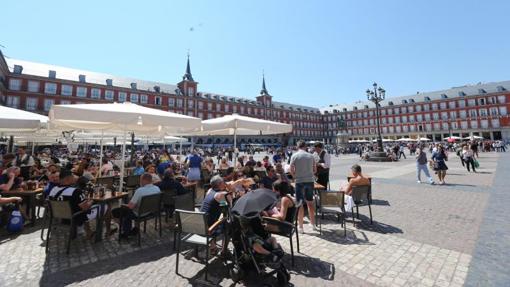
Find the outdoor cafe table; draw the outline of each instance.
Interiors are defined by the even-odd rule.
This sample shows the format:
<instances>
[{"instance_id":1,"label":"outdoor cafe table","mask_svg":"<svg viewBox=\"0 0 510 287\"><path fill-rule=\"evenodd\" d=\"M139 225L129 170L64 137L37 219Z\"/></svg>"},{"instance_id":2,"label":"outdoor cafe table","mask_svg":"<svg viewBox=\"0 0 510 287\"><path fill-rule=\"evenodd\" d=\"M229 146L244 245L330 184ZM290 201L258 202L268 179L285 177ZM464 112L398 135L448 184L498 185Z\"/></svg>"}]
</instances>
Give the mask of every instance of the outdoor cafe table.
<instances>
[{"instance_id":1,"label":"outdoor cafe table","mask_svg":"<svg viewBox=\"0 0 510 287\"><path fill-rule=\"evenodd\" d=\"M314 191L326 190L326 187L316 182L314 182L314 188L313 186ZM291 185L294 189L296 187L296 183L294 182L292 182Z\"/></svg>"},{"instance_id":2,"label":"outdoor cafe table","mask_svg":"<svg viewBox=\"0 0 510 287\"><path fill-rule=\"evenodd\" d=\"M105 206L109 203L113 202L113 201L125 198L129 195L128 194L127 192L115 192L111 191L113 192L105 192L105 195L103 197L95 196L92 199L94 203L99 205L99 211L96 218L96 235L95 241L98 242L102 240L103 226L103 217L105 210Z\"/></svg>"},{"instance_id":3,"label":"outdoor cafe table","mask_svg":"<svg viewBox=\"0 0 510 287\"><path fill-rule=\"evenodd\" d=\"M15 190L5 191L1 192L2 196L11 197L21 197L23 198L23 202L26 204L27 208L27 214L30 218L30 222L31 226L34 226L36 219L36 195L41 193L43 192L43 188L38 188L34 190Z\"/></svg>"}]
</instances>

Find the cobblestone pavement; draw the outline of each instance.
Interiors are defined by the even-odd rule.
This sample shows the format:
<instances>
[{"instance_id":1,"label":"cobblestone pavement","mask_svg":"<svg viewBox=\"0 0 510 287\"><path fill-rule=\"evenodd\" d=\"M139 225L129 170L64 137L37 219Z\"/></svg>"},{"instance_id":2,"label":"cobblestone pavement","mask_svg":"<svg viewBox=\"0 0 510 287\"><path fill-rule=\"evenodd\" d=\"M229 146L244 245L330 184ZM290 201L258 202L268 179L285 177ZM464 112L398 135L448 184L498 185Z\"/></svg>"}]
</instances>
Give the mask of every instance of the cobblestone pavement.
<instances>
[{"instance_id":1,"label":"cobblestone pavement","mask_svg":"<svg viewBox=\"0 0 510 287\"><path fill-rule=\"evenodd\" d=\"M450 168L446 186L434 186L416 183L414 161L409 159L396 163L360 163L366 172L374 176L373 226L369 224L367 208L360 208L361 224L355 228L349 218L347 237L343 237L343 228L332 218L323 221L323 234L313 231L309 225L305 226L306 234L300 234L300 253L295 254L296 259L294 268L290 263L290 254L283 259L291 274L291 283L295 286L460 286L505 286L509 281L505 270L494 266L507 267L508 263L508 229L502 230L499 226L508 226L508 222L492 222L487 208L502 208L496 204L502 202L504 185L494 175L496 168L510 157L505 154L481 154L480 174L469 174L455 161L449 161ZM142 234L142 247L137 247L134 240L118 243L113 237L95 245L81 238L72 241L70 255L65 254L65 235L59 233L51 240L49 254L44 253L44 243L40 238L41 221L33 228L27 228L22 234L15 236L2 235L0 243L0 286L240 286L258 286L275 283L275 279L251 274L242 284L234 284L227 273L230 267L217 258L211 261L209 282L204 281L203 260L195 258L192 251L180 259L180 275L175 274L175 254L172 250L173 233L165 222L163 236L159 237L152 224L148 224L146 234ZM356 156L344 156L333 159L332 178L343 178L349 166L358 161ZM285 250L290 252L288 238L277 238ZM332 181L333 188L339 181ZM488 280L476 280L484 276Z\"/></svg>"}]
</instances>

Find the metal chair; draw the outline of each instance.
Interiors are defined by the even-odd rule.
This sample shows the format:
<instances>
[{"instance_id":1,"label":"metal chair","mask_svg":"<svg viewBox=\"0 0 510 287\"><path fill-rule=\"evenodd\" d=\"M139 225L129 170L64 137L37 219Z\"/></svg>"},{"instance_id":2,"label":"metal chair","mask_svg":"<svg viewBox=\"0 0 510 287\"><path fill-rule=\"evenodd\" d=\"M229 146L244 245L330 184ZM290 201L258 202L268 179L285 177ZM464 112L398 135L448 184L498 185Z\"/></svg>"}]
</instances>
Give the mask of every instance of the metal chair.
<instances>
[{"instance_id":1,"label":"metal chair","mask_svg":"<svg viewBox=\"0 0 510 287\"><path fill-rule=\"evenodd\" d=\"M158 193L156 194L146 195L141 198L140 203L137 209L133 211L135 218L133 218L135 224L139 231L137 237L137 242L138 246L141 246L140 224L143 220L144 224L144 233L146 233L146 226L147 220L154 218L155 220L155 229L157 230L159 220L159 232L160 238L162 235L161 210L161 200L162 194ZM120 231L118 239L120 242L121 236L121 232ZM122 215L119 221L122 222Z\"/></svg>"},{"instance_id":2,"label":"metal chair","mask_svg":"<svg viewBox=\"0 0 510 287\"><path fill-rule=\"evenodd\" d=\"M344 228L344 236L346 236L346 228L345 219L346 215L345 208L345 196L344 192L338 191L322 190L314 195L314 199L316 210L316 217L315 217L319 224L319 230L322 235L322 222L325 214L335 214L338 220Z\"/></svg>"},{"instance_id":3,"label":"metal chair","mask_svg":"<svg viewBox=\"0 0 510 287\"><path fill-rule=\"evenodd\" d=\"M292 215L290 222L286 221L281 221L275 218L267 217L263 217L263 221L266 225L266 229L267 232L289 238L290 242L291 254L291 258L292 266L294 266L294 255L293 242L292 238L295 233L296 238L297 248L298 253L300 252L299 243L299 235L297 231L298 229L297 223L299 209L301 208L303 202L301 201L295 204L295 209ZM273 226L276 228L267 228L267 227Z\"/></svg>"},{"instance_id":4,"label":"metal chair","mask_svg":"<svg viewBox=\"0 0 510 287\"><path fill-rule=\"evenodd\" d=\"M71 239L75 238L77 222L76 221L79 215L85 216L88 211L80 211L73 214L69 201L65 201L47 200L48 211L49 215L49 221L48 228L46 236L46 243L45 252L48 252L50 236L52 232L53 222L55 220L66 220L70 222L68 239L66 247L66 254L69 254L70 249L70 245Z\"/></svg>"},{"instance_id":5,"label":"metal chair","mask_svg":"<svg viewBox=\"0 0 510 287\"><path fill-rule=\"evenodd\" d=\"M208 225L208 217L206 213L177 209L175 211L176 216L177 228L175 233L176 237L174 240L174 250L177 245L176 266L175 273L179 274L178 267L179 269L179 257L181 249L181 242L185 242L190 244L195 245L195 251L198 256L198 246L206 246L205 269L205 280L207 280L208 274L209 246L214 237L213 233L215 229L221 224L221 220L218 221L210 227ZM186 233L185 237L181 237L182 233Z\"/></svg>"},{"instance_id":6,"label":"metal chair","mask_svg":"<svg viewBox=\"0 0 510 287\"><path fill-rule=\"evenodd\" d=\"M371 185L365 185L361 186L353 186L351 195L353 200L354 204L351 210L351 213L353 217L353 225L355 225L354 211L354 207L356 207L356 218L360 219L359 218L359 207L362 206L368 206L369 210L370 218L370 224L373 224L372 214L371 207L372 200L371 191Z\"/></svg>"},{"instance_id":7,"label":"metal chair","mask_svg":"<svg viewBox=\"0 0 510 287\"><path fill-rule=\"evenodd\" d=\"M168 190L162 190L161 193L162 193L161 198L162 208L164 212L165 210L165 222L168 222L168 219L173 212L175 208L171 208L175 206L175 202L174 198L177 194L176 190L170 189Z\"/></svg>"},{"instance_id":8,"label":"metal chair","mask_svg":"<svg viewBox=\"0 0 510 287\"><path fill-rule=\"evenodd\" d=\"M124 179L125 184L124 186L128 193L129 191L130 195L131 196L132 196L132 192L139 186L139 182L140 176L136 175L128 175L130 176L125 176Z\"/></svg>"}]
</instances>

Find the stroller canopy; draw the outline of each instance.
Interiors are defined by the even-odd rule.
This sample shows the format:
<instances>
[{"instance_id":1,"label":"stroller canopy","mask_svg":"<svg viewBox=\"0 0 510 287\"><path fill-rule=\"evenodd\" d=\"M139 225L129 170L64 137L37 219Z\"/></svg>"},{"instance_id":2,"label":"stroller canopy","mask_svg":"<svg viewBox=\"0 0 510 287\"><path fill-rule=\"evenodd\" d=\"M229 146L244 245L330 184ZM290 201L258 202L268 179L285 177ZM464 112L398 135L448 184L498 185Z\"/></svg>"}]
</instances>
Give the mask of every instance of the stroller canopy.
<instances>
[{"instance_id":1,"label":"stroller canopy","mask_svg":"<svg viewBox=\"0 0 510 287\"><path fill-rule=\"evenodd\" d=\"M237 200L237 201L231 211L235 214L243 216L253 216L257 215L262 211L273 206L277 200L277 195L272 191L268 189L260 188L246 194Z\"/></svg>"}]
</instances>

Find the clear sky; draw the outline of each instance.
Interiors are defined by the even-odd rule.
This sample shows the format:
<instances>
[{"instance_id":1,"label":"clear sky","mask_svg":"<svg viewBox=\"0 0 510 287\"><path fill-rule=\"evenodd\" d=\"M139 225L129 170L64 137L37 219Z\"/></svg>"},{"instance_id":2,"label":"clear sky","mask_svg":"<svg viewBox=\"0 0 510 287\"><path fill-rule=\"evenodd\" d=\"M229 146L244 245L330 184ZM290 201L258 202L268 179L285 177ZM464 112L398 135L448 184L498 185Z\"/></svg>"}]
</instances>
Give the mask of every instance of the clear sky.
<instances>
[{"instance_id":1,"label":"clear sky","mask_svg":"<svg viewBox=\"0 0 510 287\"><path fill-rule=\"evenodd\" d=\"M375 80L387 90L387 96L402 96L472 83L510 80L510 52L509 21L510 1L446 0L301 1L295 0L211 1L115 1L111 0L63 1L20 0L3 2L1 6L2 23L0 42L5 55L14 58L175 84L180 80L184 72L187 51L190 50L193 77L199 82L199 90L232 96L254 98L260 91L262 70L265 70L267 87L275 100L320 107L338 103L348 103L366 98L364 92Z\"/></svg>"}]
</instances>

